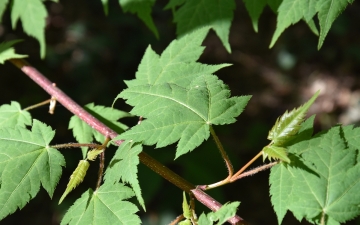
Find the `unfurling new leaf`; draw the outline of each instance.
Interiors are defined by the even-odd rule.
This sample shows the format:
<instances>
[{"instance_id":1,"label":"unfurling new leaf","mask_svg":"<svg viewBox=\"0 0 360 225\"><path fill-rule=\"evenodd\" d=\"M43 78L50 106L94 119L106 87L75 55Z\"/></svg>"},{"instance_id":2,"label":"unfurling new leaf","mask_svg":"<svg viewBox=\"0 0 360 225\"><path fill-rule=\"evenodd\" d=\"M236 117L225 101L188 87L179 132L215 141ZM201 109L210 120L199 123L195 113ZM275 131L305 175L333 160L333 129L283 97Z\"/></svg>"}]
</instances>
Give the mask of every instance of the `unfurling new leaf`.
<instances>
[{"instance_id":1,"label":"unfurling new leaf","mask_svg":"<svg viewBox=\"0 0 360 225\"><path fill-rule=\"evenodd\" d=\"M183 210L183 214L186 219L190 219L191 217L191 210L189 205L187 201L185 192L183 192L183 201L182 206Z\"/></svg>"},{"instance_id":2,"label":"unfurling new leaf","mask_svg":"<svg viewBox=\"0 0 360 225\"><path fill-rule=\"evenodd\" d=\"M314 94L310 100L300 107L289 112L287 111L279 118L277 120L275 124L269 132L268 139L271 140L271 144L277 146L285 146L287 142L291 140L295 136L299 130L309 108L314 102L319 94L319 91Z\"/></svg>"},{"instance_id":3,"label":"unfurling new leaf","mask_svg":"<svg viewBox=\"0 0 360 225\"><path fill-rule=\"evenodd\" d=\"M97 156L103 152L105 150L103 149L95 149L88 151L87 155L87 159L93 161L97 158Z\"/></svg>"},{"instance_id":4,"label":"unfurling new leaf","mask_svg":"<svg viewBox=\"0 0 360 225\"><path fill-rule=\"evenodd\" d=\"M287 111L279 118L277 120L275 124L269 132L268 139L272 141L268 146L264 147L262 151L263 155L263 161L268 157L270 161L273 157L275 159L279 159L290 164L290 160L287 155L287 151L285 147L295 138L299 131L309 108L313 103L316 99L319 94L319 91L314 94L310 100L300 107L289 112Z\"/></svg>"},{"instance_id":5,"label":"unfurling new leaf","mask_svg":"<svg viewBox=\"0 0 360 225\"><path fill-rule=\"evenodd\" d=\"M89 163L87 160L80 160L80 161L77 167L70 177L70 178L69 182L65 191L61 197L59 201L59 204L62 204L61 203L66 196L75 188L82 182L85 176L90 164Z\"/></svg>"}]
</instances>

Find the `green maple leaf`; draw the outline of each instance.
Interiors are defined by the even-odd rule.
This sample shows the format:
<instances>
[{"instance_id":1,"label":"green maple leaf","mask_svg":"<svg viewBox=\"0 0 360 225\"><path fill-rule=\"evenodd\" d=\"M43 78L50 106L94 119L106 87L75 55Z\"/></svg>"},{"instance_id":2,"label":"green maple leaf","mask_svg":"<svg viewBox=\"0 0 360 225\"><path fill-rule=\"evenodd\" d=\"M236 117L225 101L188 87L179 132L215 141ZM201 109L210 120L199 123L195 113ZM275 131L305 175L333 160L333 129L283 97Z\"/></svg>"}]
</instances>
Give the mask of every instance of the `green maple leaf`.
<instances>
[{"instance_id":1,"label":"green maple leaf","mask_svg":"<svg viewBox=\"0 0 360 225\"><path fill-rule=\"evenodd\" d=\"M331 26L335 20L346 7L348 4L353 3L354 0L318 0L320 1L316 1L316 9L318 12L318 17L320 25L320 34L318 46L318 49L320 49L329 30L330 30Z\"/></svg>"},{"instance_id":2,"label":"green maple leaf","mask_svg":"<svg viewBox=\"0 0 360 225\"><path fill-rule=\"evenodd\" d=\"M109 11L108 6L108 0L101 0L102 4L103 4L103 8L106 16L107 14L108 16L108 9Z\"/></svg>"},{"instance_id":3,"label":"green maple leaf","mask_svg":"<svg viewBox=\"0 0 360 225\"><path fill-rule=\"evenodd\" d=\"M258 21L261 14L263 10L267 4L267 0L260 0L256 1L252 0L243 0L245 4L246 8L249 13L252 20L253 27L256 33L257 31L258 33Z\"/></svg>"},{"instance_id":4,"label":"green maple leaf","mask_svg":"<svg viewBox=\"0 0 360 225\"><path fill-rule=\"evenodd\" d=\"M271 168L270 176L269 178L270 184L270 188L271 202L277 215L278 223L280 225L289 207L290 200L290 196L292 192L293 184L292 170L296 169L292 167L298 166L299 160L293 156L292 159L291 164L285 164L281 163ZM313 129L313 125L315 116L313 115L306 120L302 123L297 135L289 144L290 145L296 144L305 148L309 145L308 144L302 145L304 143L306 143L301 141L307 140L312 137ZM290 152L295 153L291 145L290 148ZM296 147L300 149L302 147ZM297 143L303 142L300 144Z\"/></svg>"},{"instance_id":5,"label":"green maple leaf","mask_svg":"<svg viewBox=\"0 0 360 225\"><path fill-rule=\"evenodd\" d=\"M4 62L10 59L20 58L24 58L28 56L26 55L24 55L16 54L14 49L12 46L17 43L21 41L22 40L14 40L12 41L4 42L0 44L0 63L3 64L4 64ZM0 9L1 11L1 7Z\"/></svg>"},{"instance_id":6,"label":"green maple leaf","mask_svg":"<svg viewBox=\"0 0 360 225\"><path fill-rule=\"evenodd\" d=\"M148 145L157 144L158 148L179 141L176 157L192 150L209 137L209 126L213 124L217 125L233 123L235 119L243 110L251 96L230 97L230 92L227 86L216 77L210 74L227 65L205 65L195 62L200 56L203 50L201 44L207 33L207 29L203 28L172 42L160 56L155 53L148 47L136 73L136 79L126 82L129 88L120 93L115 100L119 98L127 99L127 103L135 107L130 112L135 115L142 116L147 119L123 134L119 138L143 142Z\"/></svg>"},{"instance_id":7,"label":"green maple leaf","mask_svg":"<svg viewBox=\"0 0 360 225\"><path fill-rule=\"evenodd\" d=\"M0 106L0 127L10 127L19 126L24 127L27 125L31 125L31 116L29 112L27 111L22 110L20 105L18 102L12 101L10 105L6 104Z\"/></svg>"},{"instance_id":8,"label":"green maple leaf","mask_svg":"<svg viewBox=\"0 0 360 225\"><path fill-rule=\"evenodd\" d=\"M218 225L223 224L229 219L235 216L237 209L240 204L240 202L231 202L233 203L228 203L223 205L220 209L215 212L211 212L205 215L204 213L201 214L198 221L198 225L210 225L214 224L214 222L218 221L216 224Z\"/></svg>"},{"instance_id":9,"label":"green maple leaf","mask_svg":"<svg viewBox=\"0 0 360 225\"><path fill-rule=\"evenodd\" d=\"M290 195L292 191L293 185L293 181L291 173L287 167L281 163L274 166L271 170L269 180L271 184L270 188L271 202L277 215L278 223L280 225L289 207L289 201Z\"/></svg>"},{"instance_id":10,"label":"green maple leaf","mask_svg":"<svg viewBox=\"0 0 360 225\"><path fill-rule=\"evenodd\" d=\"M132 13L136 13L138 16L146 25L155 35L158 39L159 35L158 32L154 23L151 16L151 9L153 6L155 2L155 0L119 0L119 2L124 12L130 11Z\"/></svg>"},{"instance_id":11,"label":"green maple leaf","mask_svg":"<svg viewBox=\"0 0 360 225\"><path fill-rule=\"evenodd\" d=\"M18 208L23 208L25 204L37 194L41 184L48 193L52 197L56 185L59 180L62 171L61 167L65 165L65 160L61 153L55 149L48 146L55 133L50 127L34 119L31 131L19 126L13 127L7 127L0 129L0 171L1 177L0 200L0 219L12 213Z\"/></svg>"},{"instance_id":12,"label":"green maple leaf","mask_svg":"<svg viewBox=\"0 0 360 225\"><path fill-rule=\"evenodd\" d=\"M131 87L121 92L117 98L122 98L127 99L127 103L135 107L131 111L131 113L139 116L143 116L147 119L140 124L125 132L117 138L121 139L139 141L143 141L144 144L151 145L156 143L158 148L166 146L179 140L177 148L176 157L194 149L209 137L209 126L212 124L216 125L229 124L235 122L235 118L241 113L249 100L251 96L231 97L227 86L215 76L211 75L204 75L197 78L190 84L188 88L184 88L174 84L142 85Z\"/></svg>"},{"instance_id":13,"label":"green maple leaf","mask_svg":"<svg viewBox=\"0 0 360 225\"><path fill-rule=\"evenodd\" d=\"M228 52L232 52L230 46L228 39L231 23L233 18L233 12L235 8L235 4L234 0L207 0L199 1L187 0L174 12L174 22L177 23L177 31L178 37L189 33L194 30L205 26L214 30L222 42ZM169 5L174 5L171 0ZM174 3L178 4L178 0Z\"/></svg>"},{"instance_id":14,"label":"green maple leaf","mask_svg":"<svg viewBox=\"0 0 360 225\"><path fill-rule=\"evenodd\" d=\"M278 9L277 26L275 32L271 41L270 48L274 45L276 41L286 28L293 24L297 23L302 19L304 19L314 33L317 34L318 32L316 27L312 19L317 12L320 26L320 34L319 38L318 49L320 49L329 30L330 30L331 26L335 20L346 7L346 6L355 0L288 0L284 0L281 4Z\"/></svg>"},{"instance_id":15,"label":"green maple leaf","mask_svg":"<svg viewBox=\"0 0 360 225\"><path fill-rule=\"evenodd\" d=\"M108 182L116 183L120 181L129 183L133 189L138 200L141 206L145 209L144 201L141 194L141 190L137 176L139 160L138 154L143 150L141 144L130 141L125 141L121 145L116 152L109 165L105 173L104 179Z\"/></svg>"},{"instance_id":16,"label":"green maple leaf","mask_svg":"<svg viewBox=\"0 0 360 225\"><path fill-rule=\"evenodd\" d=\"M277 12L278 9L283 0L267 0L267 3L273 12Z\"/></svg>"},{"instance_id":17,"label":"green maple leaf","mask_svg":"<svg viewBox=\"0 0 360 225\"><path fill-rule=\"evenodd\" d=\"M7 0L4 0L0 1L0 22L2 22L2 18L3 14L4 13L6 8L9 1Z\"/></svg>"},{"instance_id":18,"label":"green maple leaf","mask_svg":"<svg viewBox=\"0 0 360 225\"><path fill-rule=\"evenodd\" d=\"M298 220L306 219L310 222L318 224L339 224L358 216L360 212L358 205L360 204L360 199L357 195L360 185L360 180L358 176L360 169L360 165L357 160L357 152L354 148L347 144L346 139L354 136L350 129L347 129L347 133L342 132L341 127L334 127L325 133L321 133L313 138L293 145L289 148L289 152L300 156L302 165L283 167L281 176L277 171L272 171L272 176L281 178L270 180L272 186L280 186L282 190L272 191L273 199L279 199L272 202L279 218L282 218L286 209L290 209ZM288 197L283 192L289 193ZM283 207L279 204L283 202ZM287 200L287 204L283 201Z\"/></svg>"},{"instance_id":19,"label":"green maple leaf","mask_svg":"<svg viewBox=\"0 0 360 225\"><path fill-rule=\"evenodd\" d=\"M92 103L88 103L84 108L90 113L106 125L117 132L121 133L129 127L117 121L122 118L131 116L130 114L110 107L106 107L98 105L97 106ZM91 143L94 139L101 143L105 142L105 137L86 123L76 116L72 116L69 123L69 129L73 129L73 134L76 139L79 143ZM86 157L87 147L82 147L82 151L84 159Z\"/></svg>"},{"instance_id":20,"label":"green maple leaf","mask_svg":"<svg viewBox=\"0 0 360 225\"><path fill-rule=\"evenodd\" d=\"M82 195L69 209L61 221L61 225L70 224L70 225L77 224L95 224L112 225L116 224L131 225L141 224L139 217L135 214L138 210L136 206L128 201L124 201L124 199L128 199L134 195L133 191L129 188L119 183L109 183L105 182L97 191L93 191L90 189L84 193Z\"/></svg>"},{"instance_id":21,"label":"green maple leaf","mask_svg":"<svg viewBox=\"0 0 360 225\"><path fill-rule=\"evenodd\" d=\"M222 68L230 65L231 64L210 65L202 64L196 62L200 57L203 52L205 47L201 46L201 44L208 33L208 29L200 29L195 32L186 35L178 40L173 40L160 56L153 51L150 46L147 48L139 66L134 80L126 81L126 83L129 87L148 84L152 85L166 83L173 83L186 88L192 80L203 74L211 74Z\"/></svg>"},{"instance_id":22,"label":"green maple leaf","mask_svg":"<svg viewBox=\"0 0 360 225\"><path fill-rule=\"evenodd\" d=\"M40 52L41 58L45 57L46 46L45 39L45 29L47 13L45 6L41 0L25 0L27 1L19 0L14 0L12 5L11 16L12 26L15 30L18 19L21 20L24 31L29 35L35 38L39 41L40 45Z\"/></svg>"},{"instance_id":23,"label":"green maple leaf","mask_svg":"<svg viewBox=\"0 0 360 225\"><path fill-rule=\"evenodd\" d=\"M170 0L166 6L164 8L165 10L170 9L175 10L175 8L185 3L186 0Z\"/></svg>"},{"instance_id":24,"label":"green maple leaf","mask_svg":"<svg viewBox=\"0 0 360 225\"><path fill-rule=\"evenodd\" d=\"M294 24L298 22L302 19L303 19L304 17L305 21L309 21L313 18L316 13L316 0L284 0L279 7L278 10L277 24L275 32L271 41L270 48L274 45L276 41L286 28L293 24Z\"/></svg>"}]
</instances>

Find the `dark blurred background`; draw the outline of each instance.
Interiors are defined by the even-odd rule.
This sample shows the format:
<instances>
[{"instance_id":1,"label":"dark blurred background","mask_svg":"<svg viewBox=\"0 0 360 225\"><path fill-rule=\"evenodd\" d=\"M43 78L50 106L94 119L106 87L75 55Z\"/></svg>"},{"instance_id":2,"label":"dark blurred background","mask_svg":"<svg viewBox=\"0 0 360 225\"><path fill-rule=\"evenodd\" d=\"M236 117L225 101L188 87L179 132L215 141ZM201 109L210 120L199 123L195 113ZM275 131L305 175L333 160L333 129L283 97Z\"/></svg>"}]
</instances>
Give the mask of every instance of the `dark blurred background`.
<instances>
[{"instance_id":1,"label":"dark blurred background","mask_svg":"<svg viewBox=\"0 0 360 225\"><path fill-rule=\"evenodd\" d=\"M216 131L237 170L260 151L268 142L266 138L269 130L278 116L304 102L320 88L321 95L311 109L309 115L316 113L315 127L317 131L328 128L338 123L347 124L360 122L360 22L360 4L357 0L343 12L334 23L321 49L317 50L317 38L310 30L305 23L301 22L287 29L272 49L268 48L276 23L276 17L270 9L266 8L259 21L259 33L254 32L248 14L241 1L237 1L237 6L230 34L231 54L227 52L214 32L210 32L204 43L206 49L200 61L209 64L230 63L234 65L223 69L216 74L229 85L233 95L253 95L246 109L235 124L215 127ZM116 96L125 86L123 80L133 79L139 63L146 48L150 44L159 55L175 37L176 28L172 20L172 12L162 10L168 1L158 0L153 9L153 17L161 38L157 39L134 14L124 13L116 1L110 1L109 15L105 16L100 0L61 0L59 4L51 2L45 2L49 13L46 31L47 53L45 61L39 58L39 45L36 40L24 34L19 23L16 30L11 30L9 10L5 13L0 29L0 40L24 39L25 41L16 45L16 52L29 55L28 61L77 102L82 105L92 102L99 105L110 106ZM83 183L68 196L61 205L56 204L66 187L69 178L81 157L80 149L66 149L62 151L66 158L66 167L52 200L42 188L39 193L25 208L5 218L0 224L16 225L21 224L59 224L64 213L83 192L90 187L94 188L97 175L98 162L93 162ZM270 202L268 177L270 171L265 171L244 179L208 192L221 203L232 201L242 201L237 214L253 225L277 225L277 219ZM162 162L194 184L207 184L217 182L227 176L227 170L212 140L210 139L193 152L185 155L174 161L175 153L175 145L162 149L144 148L150 155ZM141 164L139 170L140 185L144 195L147 211L139 213L145 225L167 224L181 213L182 191L160 177ZM40 102L50 97L19 70L9 63L0 66L0 104L9 104L11 100L17 101L24 107ZM47 107L39 108L31 111L33 117L46 123L57 131L52 144L66 143L75 141L68 127L69 120L72 115L59 104L54 115L47 114ZM282 224L309 224L304 221L300 223L288 212ZM128 112L131 108L118 100L114 106ZM115 149L110 148L107 152L106 159L110 160ZM196 212L209 211L200 204L197 204ZM137 124L136 119L123 120L130 126ZM353 220L346 224L360 224L360 220ZM263 164L260 159L253 167Z\"/></svg>"}]
</instances>

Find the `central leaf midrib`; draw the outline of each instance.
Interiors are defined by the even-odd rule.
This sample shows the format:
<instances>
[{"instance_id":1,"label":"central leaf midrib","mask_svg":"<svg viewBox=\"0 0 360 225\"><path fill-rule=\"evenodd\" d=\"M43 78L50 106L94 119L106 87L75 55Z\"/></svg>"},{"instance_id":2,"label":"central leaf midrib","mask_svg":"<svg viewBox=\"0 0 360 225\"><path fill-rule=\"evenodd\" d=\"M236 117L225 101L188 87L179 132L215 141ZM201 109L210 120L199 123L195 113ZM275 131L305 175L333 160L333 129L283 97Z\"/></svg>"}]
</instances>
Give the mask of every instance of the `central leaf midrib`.
<instances>
[{"instance_id":1,"label":"central leaf midrib","mask_svg":"<svg viewBox=\"0 0 360 225\"><path fill-rule=\"evenodd\" d=\"M202 116L201 113L200 113L196 110L190 107L184 103L180 101L170 97L162 95L149 93L139 92L135 92L134 90L134 93L138 93L148 95L157 97L162 98L168 99L177 103L183 106L191 111L201 118L203 121L207 121L207 119Z\"/></svg>"},{"instance_id":2,"label":"central leaf midrib","mask_svg":"<svg viewBox=\"0 0 360 225\"><path fill-rule=\"evenodd\" d=\"M22 143L29 144L42 147L43 148L47 147L41 144L28 141L16 139L10 138L0 138L0 142L1 140L6 141L12 141Z\"/></svg>"},{"instance_id":3,"label":"central leaf midrib","mask_svg":"<svg viewBox=\"0 0 360 225\"><path fill-rule=\"evenodd\" d=\"M8 203L13 195L20 187L23 184L24 180L28 178L30 173L32 172L34 167L36 167L36 165L39 159L43 153L44 152L41 152L31 165L27 172L24 175L20 181L12 191L10 195L7 199L2 208L0 208L0 211L4 210L3 209ZM41 178L39 176L39 182L41 182ZM30 190L27 192L29 193L32 191ZM35 197L33 196L32 196L33 198ZM31 201L31 198L30 199Z\"/></svg>"}]
</instances>

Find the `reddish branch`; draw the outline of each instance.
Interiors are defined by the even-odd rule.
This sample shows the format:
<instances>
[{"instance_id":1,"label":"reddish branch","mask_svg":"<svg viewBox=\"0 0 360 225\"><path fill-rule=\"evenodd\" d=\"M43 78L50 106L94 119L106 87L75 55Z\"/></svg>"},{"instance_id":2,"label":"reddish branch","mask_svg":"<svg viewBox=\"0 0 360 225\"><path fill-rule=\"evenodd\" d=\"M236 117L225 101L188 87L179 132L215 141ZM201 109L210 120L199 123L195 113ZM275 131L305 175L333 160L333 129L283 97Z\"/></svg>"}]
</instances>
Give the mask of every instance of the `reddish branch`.
<instances>
[{"instance_id":1,"label":"reddish branch","mask_svg":"<svg viewBox=\"0 0 360 225\"><path fill-rule=\"evenodd\" d=\"M111 139L115 138L118 134L94 117L75 102L57 87L38 71L24 60L20 59L12 59L11 62L25 73L29 77L55 99L71 112L106 137ZM140 161L155 172L181 189L189 193L191 192L195 198L210 209L214 211L218 210L221 206L221 204L212 198L200 189L196 189L194 185L187 181L153 158L144 152L140 152L139 157ZM238 216L235 216L227 221L233 224L246 224L244 220ZM119 146L123 143L123 139L116 142Z\"/></svg>"}]
</instances>

